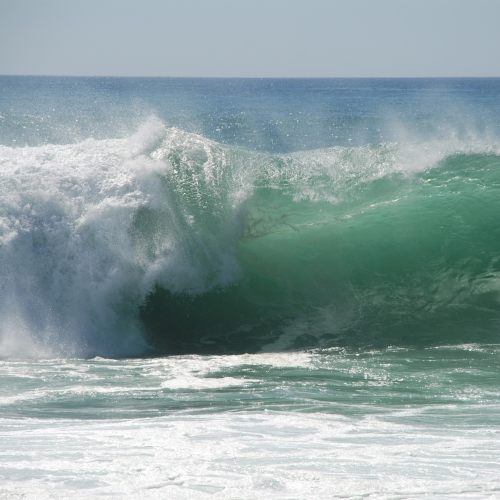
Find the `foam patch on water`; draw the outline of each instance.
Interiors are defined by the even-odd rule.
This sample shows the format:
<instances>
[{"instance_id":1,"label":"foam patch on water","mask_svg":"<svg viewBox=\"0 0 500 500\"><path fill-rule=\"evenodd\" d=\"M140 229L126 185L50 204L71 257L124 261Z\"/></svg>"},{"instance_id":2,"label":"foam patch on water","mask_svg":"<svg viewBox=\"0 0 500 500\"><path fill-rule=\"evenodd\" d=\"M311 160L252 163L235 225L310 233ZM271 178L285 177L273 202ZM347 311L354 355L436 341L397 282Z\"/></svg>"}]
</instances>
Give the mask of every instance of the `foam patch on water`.
<instances>
[{"instance_id":1,"label":"foam patch on water","mask_svg":"<svg viewBox=\"0 0 500 500\"><path fill-rule=\"evenodd\" d=\"M289 412L256 412L219 414L108 422L46 420L39 422L15 420L4 424L2 438L7 450L3 461L9 468L0 493L6 498L68 498L81 499L99 495L129 496L133 495L148 499L170 498L180 500L212 497L223 499L284 499L305 498L312 499L372 497L377 498L426 498L430 497L479 499L494 498L500 486L497 471L497 460L500 452L495 435L497 428L468 429L463 425L442 426L442 418L447 416L446 412L420 417L421 423L390 417L347 418L336 415L301 414Z\"/></svg>"},{"instance_id":2,"label":"foam patch on water","mask_svg":"<svg viewBox=\"0 0 500 500\"><path fill-rule=\"evenodd\" d=\"M190 389L210 389L237 386L244 386L259 383L260 380L252 378L236 378L225 374L225 372L248 367L287 368L285 367L306 368L315 369L313 362L316 356L305 352L297 352L293 353L272 353L217 356L193 356L171 357L166 360L159 360L155 363L157 370L161 368L157 373L160 377L163 372L172 378L161 383L162 388L175 389L185 388Z\"/></svg>"}]
</instances>

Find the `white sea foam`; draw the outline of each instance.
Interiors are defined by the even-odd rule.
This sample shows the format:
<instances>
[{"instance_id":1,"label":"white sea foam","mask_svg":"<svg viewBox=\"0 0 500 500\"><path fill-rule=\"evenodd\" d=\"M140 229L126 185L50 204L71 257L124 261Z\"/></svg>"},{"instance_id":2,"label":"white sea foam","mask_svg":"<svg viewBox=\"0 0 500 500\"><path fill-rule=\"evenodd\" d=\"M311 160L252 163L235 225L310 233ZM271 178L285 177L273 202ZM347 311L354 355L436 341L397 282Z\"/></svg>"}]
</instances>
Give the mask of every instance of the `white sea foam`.
<instances>
[{"instance_id":1,"label":"white sea foam","mask_svg":"<svg viewBox=\"0 0 500 500\"><path fill-rule=\"evenodd\" d=\"M200 237L200 225L181 196L189 192L195 198L198 193L180 185L180 199L173 199L171 190L165 189L165 177L173 168L168 159L168 151L176 146L177 131L166 129L159 121L152 119L130 138L98 141L89 140L76 144L18 148L0 147L0 281L1 297L0 356L89 356L97 354L116 356L139 353L147 347L142 337L137 318L138 307L155 284L162 284L165 288L179 291L202 290L209 286L234 279L237 268L233 253L235 235L207 241ZM131 234L135 217L141 209L168 219L168 229L145 234L139 230ZM222 167L202 160L206 184L214 181L215 170ZM204 198L221 196L215 189ZM197 165L188 165L194 176ZM201 265L209 259L211 267ZM203 180L197 176L197 188ZM213 283L206 282L209 274ZM145 237L151 239L143 245Z\"/></svg>"},{"instance_id":2,"label":"white sea foam","mask_svg":"<svg viewBox=\"0 0 500 500\"><path fill-rule=\"evenodd\" d=\"M420 417L426 425L407 423L408 414L359 418L287 412L253 412L170 417L130 421L46 421L2 422L2 440L8 452L3 455L10 467L0 489L0 498L70 498L82 499L105 495L124 497L187 499L208 498L257 500L261 499L394 498L456 498L479 499L494 498L500 487L497 471L500 451L495 429L468 429L462 426L446 427L439 423L440 415Z\"/></svg>"},{"instance_id":3,"label":"white sea foam","mask_svg":"<svg viewBox=\"0 0 500 500\"><path fill-rule=\"evenodd\" d=\"M441 161L450 156L464 154L485 154L500 155L500 143L477 140L465 142L457 139L451 139L446 141L406 142L395 142L355 147L336 147L312 151L303 151L286 155L280 155L280 162L271 163L266 170L266 178L277 186L285 179L293 188L291 192L296 200L308 199L312 201L326 201L332 203L340 203L358 195L358 189L365 190L368 185L376 180L396 174L409 177L438 166Z\"/></svg>"},{"instance_id":4,"label":"white sea foam","mask_svg":"<svg viewBox=\"0 0 500 500\"><path fill-rule=\"evenodd\" d=\"M267 353L226 356L175 356L167 358L120 360L78 360L0 361L0 379L4 391L0 403L0 441L2 450L0 498L94 498L100 496L188 499L208 497L226 499L429 498L494 499L499 487L498 466L500 458L499 395L495 382L498 372L498 344L484 351L472 344L430 349L386 349L348 353L333 349L316 352Z\"/></svg>"}]
</instances>

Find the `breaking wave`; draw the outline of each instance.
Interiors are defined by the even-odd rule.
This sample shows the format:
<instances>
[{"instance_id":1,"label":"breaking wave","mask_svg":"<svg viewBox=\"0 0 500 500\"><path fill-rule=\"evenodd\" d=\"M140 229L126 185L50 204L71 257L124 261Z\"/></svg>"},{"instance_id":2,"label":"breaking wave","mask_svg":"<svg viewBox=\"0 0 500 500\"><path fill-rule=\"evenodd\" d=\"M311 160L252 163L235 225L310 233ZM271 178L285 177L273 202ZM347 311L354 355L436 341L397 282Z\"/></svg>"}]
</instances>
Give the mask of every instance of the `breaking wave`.
<instances>
[{"instance_id":1,"label":"breaking wave","mask_svg":"<svg viewBox=\"0 0 500 500\"><path fill-rule=\"evenodd\" d=\"M497 334L500 323L500 147L493 143L451 141L392 143L354 147L340 147L280 155L252 152L224 145L150 119L133 135L124 139L88 140L75 144L17 148L0 146L0 357L102 356L115 357L162 353L207 352L246 352L327 347L338 345L357 347L394 344L434 344L477 340Z\"/></svg>"}]
</instances>

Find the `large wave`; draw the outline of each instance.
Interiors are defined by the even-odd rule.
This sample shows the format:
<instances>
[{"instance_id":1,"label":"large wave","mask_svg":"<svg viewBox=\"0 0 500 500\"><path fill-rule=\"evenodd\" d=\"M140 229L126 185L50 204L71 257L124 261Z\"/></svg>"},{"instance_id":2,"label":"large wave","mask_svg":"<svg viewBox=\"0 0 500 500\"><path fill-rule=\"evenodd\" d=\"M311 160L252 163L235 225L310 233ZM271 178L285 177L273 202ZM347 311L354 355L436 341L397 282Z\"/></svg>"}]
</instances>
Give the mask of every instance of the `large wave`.
<instances>
[{"instance_id":1,"label":"large wave","mask_svg":"<svg viewBox=\"0 0 500 500\"><path fill-rule=\"evenodd\" d=\"M449 141L390 143L349 148L341 147L283 155L257 153L223 145L151 119L128 139L89 140L76 144L18 148L0 147L0 356L128 356L148 353L229 352L410 343L433 343L476 340L498 334L500 314L500 152L495 143Z\"/></svg>"}]
</instances>

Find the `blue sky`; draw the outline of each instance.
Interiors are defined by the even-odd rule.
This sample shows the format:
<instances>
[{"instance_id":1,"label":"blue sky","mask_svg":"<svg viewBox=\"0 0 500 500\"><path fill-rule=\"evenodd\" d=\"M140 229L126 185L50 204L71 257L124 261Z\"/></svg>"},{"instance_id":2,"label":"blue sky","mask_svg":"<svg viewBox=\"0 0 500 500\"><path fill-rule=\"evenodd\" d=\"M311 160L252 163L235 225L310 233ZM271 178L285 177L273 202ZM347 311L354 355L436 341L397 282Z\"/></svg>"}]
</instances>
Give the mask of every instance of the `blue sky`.
<instances>
[{"instance_id":1,"label":"blue sky","mask_svg":"<svg viewBox=\"0 0 500 500\"><path fill-rule=\"evenodd\" d=\"M0 0L0 74L132 76L250 77L417 77L500 76L500 0L207 0Z\"/></svg>"}]
</instances>

